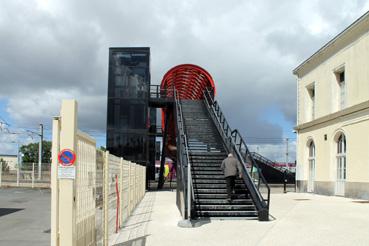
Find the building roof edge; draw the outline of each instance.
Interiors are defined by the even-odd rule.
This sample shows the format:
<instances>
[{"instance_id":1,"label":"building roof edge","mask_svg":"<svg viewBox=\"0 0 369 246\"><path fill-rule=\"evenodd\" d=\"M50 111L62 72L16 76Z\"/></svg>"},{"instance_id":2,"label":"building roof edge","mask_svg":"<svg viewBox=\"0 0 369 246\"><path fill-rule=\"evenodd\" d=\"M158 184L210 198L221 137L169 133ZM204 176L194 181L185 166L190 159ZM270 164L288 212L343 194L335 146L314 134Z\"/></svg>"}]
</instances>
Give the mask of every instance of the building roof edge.
<instances>
[{"instance_id":1,"label":"building roof edge","mask_svg":"<svg viewBox=\"0 0 369 246\"><path fill-rule=\"evenodd\" d=\"M293 74L298 76L298 71L303 68L306 64L312 61L316 57L328 48L334 43L341 38L351 31L353 28L357 26L361 23L367 18L369 17L369 11L368 11L365 13L356 20L342 31L324 45L308 58L299 65L294 69L293 70Z\"/></svg>"}]
</instances>

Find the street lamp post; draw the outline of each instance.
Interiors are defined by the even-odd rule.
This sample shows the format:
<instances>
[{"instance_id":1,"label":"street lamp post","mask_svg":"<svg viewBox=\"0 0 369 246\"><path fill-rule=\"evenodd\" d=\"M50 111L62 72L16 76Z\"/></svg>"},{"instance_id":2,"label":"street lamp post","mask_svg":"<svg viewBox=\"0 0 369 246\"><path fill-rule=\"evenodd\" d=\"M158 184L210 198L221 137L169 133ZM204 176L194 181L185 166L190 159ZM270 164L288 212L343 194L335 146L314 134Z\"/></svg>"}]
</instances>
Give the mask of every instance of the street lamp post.
<instances>
[{"instance_id":1,"label":"street lamp post","mask_svg":"<svg viewBox=\"0 0 369 246\"><path fill-rule=\"evenodd\" d=\"M289 167L288 158L289 160L288 155L289 155L288 150L288 146L289 138L286 138L286 170L289 171Z\"/></svg>"},{"instance_id":2,"label":"street lamp post","mask_svg":"<svg viewBox=\"0 0 369 246\"><path fill-rule=\"evenodd\" d=\"M38 169L38 180L41 180L42 163L42 151L43 135L43 124L40 124L40 132L39 136L40 136L39 148L39 152Z\"/></svg>"}]
</instances>

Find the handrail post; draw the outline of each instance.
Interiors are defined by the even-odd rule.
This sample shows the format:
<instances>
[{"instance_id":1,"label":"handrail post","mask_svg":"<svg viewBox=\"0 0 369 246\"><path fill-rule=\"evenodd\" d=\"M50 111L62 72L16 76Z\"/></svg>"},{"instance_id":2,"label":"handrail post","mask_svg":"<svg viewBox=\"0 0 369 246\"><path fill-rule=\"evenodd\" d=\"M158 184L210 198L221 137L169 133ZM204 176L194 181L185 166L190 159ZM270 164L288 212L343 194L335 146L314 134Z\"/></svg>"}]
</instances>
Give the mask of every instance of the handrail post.
<instances>
[{"instance_id":1,"label":"handrail post","mask_svg":"<svg viewBox=\"0 0 369 246\"><path fill-rule=\"evenodd\" d=\"M191 165L189 161L187 164L187 216L188 220L191 220L191 192L190 194L191 188Z\"/></svg>"}]
</instances>

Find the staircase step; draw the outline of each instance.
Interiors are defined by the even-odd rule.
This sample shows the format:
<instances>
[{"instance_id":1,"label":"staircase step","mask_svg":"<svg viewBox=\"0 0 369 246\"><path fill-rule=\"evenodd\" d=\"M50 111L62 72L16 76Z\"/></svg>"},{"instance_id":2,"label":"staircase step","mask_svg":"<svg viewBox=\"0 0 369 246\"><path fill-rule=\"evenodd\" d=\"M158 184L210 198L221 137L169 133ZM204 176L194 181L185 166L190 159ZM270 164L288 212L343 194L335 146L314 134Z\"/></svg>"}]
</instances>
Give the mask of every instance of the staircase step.
<instances>
[{"instance_id":1,"label":"staircase step","mask_svg":"<svg viewBox=\"0 0 369 246\"><path fill-rule=\"evenodd\" d=\"M192 171L222 171L221 167L219 166L221 165L215 166L203 166L193 165L193 163L191 163L192 165Z\"/></svg>"},{"instance_id":2,"label":"staircase step","mask_svg":"<svg viewBox=\"0 0 369 246\"><path fill-rule=\"evenodd\" d=\"M204 125L194 125L188 126L188 124L185 128L186 133L192 132L197 133L203 133L208 132L215 135L212 136L220 137L216 133L218 132L216 128L212 126Z\"/></svg>"},{"instance_id":3,"label":"staircase step","mask_svg":"<svg viewBox=\"0 0 369 246\"><path fill-rule=\"evenodd\" d=\"M257 219L258 214L257 211L209 211L203 210L201 211L196 211L196 215L199 217L251 217Z\"/></svg>"},{"instance_id":4,"label":"staircase step","mask_svg":"<svg viewBox=\"0 0 369 246\"><path fill-rule=\"evenodd\" d=\"M204 131L198 132L190 131L186 131L187 136L192 139L195 139L200 142L207 143L211 143L215 144L216 143L221 144L221 140L219 138L214 132L202 132Z\"/></svg>"},{"instance_id":5,"label":"staircase step","mask_svg":"<svg viewBox=\"0 0 369 246\"><path fill-rule=\"evenodd\" d=\"M206 143L200 142L202 143L198 142L188 142L188 146L191 147L207 147L218 148L223 149L223 146L217 143ZM206 152L205 150L204 152ZM224 150L223 151L224 153Z\"/></svg>"},{"instance_id":6,"label":"staircase step","mask_svg":"<svg viewBox=\"0 0 369 246\"><path fill-rule=\"evenodd\" d=\"M195 199L222 199L226 201L227 197L227 194L222 194L204 193L195 193ZM237 197L235 194L235 199L247 199L248 197L248 195L246 194L237 194Z\"/></svg>"},{"instance_id":7,"label":"staircase step","mask_svg":"<svg viewBox=\"0 0 369 246\"><path fill-rule=\"evenodd\" d=\"M214 138L215 137L218 137L216 133L217 133L217 130L213 128L209 128L205 126L195 126L192 128L188 128L187 126L185 130L187 134L196 133L204 135L207 133L208 134L212 134Z\"/></svg>"},{"instance_id":8,"label":"staircase step","mask_svg":"<svg viewBox=\"0 0 369 246\"><path fill-rule=\"evenodd\" d=\"M205 148L193 148L189 147L189 149L188 149L190 153L190 154L195 153L201 152L209 150L210 153L218 153L222 151L218 149L209 148L211 149Z\"/></svg>"},{"instance_id":9,"label":"staircase step","mask_svg":"<svg viewBox=\"0 0 369 246\"><path fill-rule=\"evenodd\" d=\"M238 210L247 211L255 211L256 209L254 205L235 204L233 204L233 200L232 202L228 202L228 204L223 204L219 205L209 204L205 205L201 204L195 204L195 208L199 211L207 210L208 211L225 211L223 210L232 211L240 211Z\"/></svg>"},{"instance_id":10,"label":"staircase step","mask_svg":"<svg viewBox=\"0 0 369 246\"><path fill-rule=\"evenodd\" d=\"M198 189L226 189L227 187L225 183L215 184L211 184L211 183L209 184L194 184L194 187ZM243 184L236 184L235 187L237 189L246 189L245 185Z\"/></svg>"},{"instance_id":11,"label":"staircase step","mask_svg":"<svg viewBox=\"0 0 369 246\"><path fill-rule=\"evenodd\" d=\"M213 153L215 151L218 153L223 151L222 147L213 145L206 145L200 146L188 145L188 148L191 150L202 150L198 152L208 152Z\"/></svg>"},{"instance_id":12,"label":"staircase step","mask_svg":"<svg viewBox=\"0 0 369 246\"><path fill-rule=\"evenodd\" d=\"M195 179L220 179L224 180L225 179L224 175L196 175L196 174L192 176Z\"/></svg>"},{"instance_id":13,"label":"staircase step","mask_svg":"<svg viewBox=\"0 0 369 246\"><path fill-rule=\"evenodd\" d=\"M218 188L211 189L205 188L194 188L195 195L196 194L208 194L212 193L221 194L225 194L227 193L227 189L226 188L222 189ZM245 194L246 192L246 190L244 189L235 189L235 194Z\"/></svg>"},{"instance_id":14,"label":"staircase step","mask_svg":"<svg viewBox=\"0 0 369 246\"><path fill-rule=\"evenodd\" d=\"M190 158L194 159L195 160L205 160L203 159L210 160L223 160L227 157L226 156L224 152L219 152L215 153L211 152L199 152L197 153L191 153Z\"/></svg>"},{"instance_id":15,"label":"staircase step","mask_svg":"<svg viewBox=\"0 0 369 246\"><path fill-rule=\"evenodd\" d=\"M212 171L204 170L206 171L202 170L200 171L198 170L192 170L192 173L195 175L224 175L223 171L219 170L220 171Z\"/></svg>"},{"instance_id":16,"label":"staircase step","mask_svg":"<svg viewBox=\"0 0 369 246\"><path fill-rule=\"evenodd\" d=\"M191 160L195 161L199 160L197 161L212 162L210 161L214 162L217 161L221 163L225 158L225 155L224 157L220 156L219 157L215 156L193 156L197 153L191 153L190 158ZM218 154L216 153L210 153L213 154Z\"/></svg>"},{"instance_id":17,"label":"staircase step","mask_svg":"<svg viewBox=\"0 0 369 246\"><path fill-rule=\"evenodd\" d=\"M196 156L211 155L209 156L223 156L227 154L224 152L217 154L210 153L206 152L202 153L196 154Z\"/></svg>"},{"instance_id":18,"label":"staircase step","mask_svg":"<svg viewBox=\"0 0 369 246\"><path fill-rule=\"evenodd\" d=\"M199 149L203 150L200 152L207 152L214 153L212 152L217 151L217 153L221 153L220 152L224 153L223 147L214 145L210 145L210 144L208 145L200 146L188 145L188 148L191 149Z\"/></svg>"},{"instance_id":19,"label":"staircase step","mask_svg":"<svg viewBox=\"0 0 369 246\"><path fill-rule=\"evenodd\" d=\"M192 167L200 167L198 168L203 167L220 168L221 166L221 161L217 162L210 163L209 161L209 163L199 162L194 162L190 160Z\"/></svg>"},{"instance_id":20,"label":"staircase step","mask_svg":"<svg viewBox=\"0 0 369 246\"><path fill-rule=\"evenodd\" d=\"M229 204L229 202L225 199L197 199L196 202L198 204L216 204L214 205L221 204ZM253 205L253 201L250 199L233 199L231 203L234 204L238 204Z\"/></svg>"},{"instance_id":21,"label":"staircase step","mask_svg":"<svg viewBox=\"0 0 369 246\"><path fill-rule=\"evenodd\" d=\"M221 179L198 179L194 180L195 185L196 184L201 184L199 183L206 184L226 184L226 182L225 178ZM241 180L236 180L235 183L238 184L244 184L244 181L240 179Z\"/></svg>"},{"instance_id":22,"label":"staircase step","mask_svg":"<svg viewBox=\"0 0 369 246\"><path fill-rule=\"evenodd\" d=\"M208 164L219 164L220 167L221 162L225 159L221 158L216 158L218 159L211 158L207 158L205 157L201 159L197 158L198 157L192 158L190 154L191 163Z\"/></svg>"},{"instance_id":23,"label":"staircase step","mask_svg":"<svg viewBox=\"0 0 369 246\"><path fill-rule=\"evenodd\" d=\"M209 164L211 163L195 163L191 162L192 169L193 167L194 169L192 170L204 170L209 169L210 171L210 169L222 171L220 167L221 167L221 164L219 163Z\"/></svg>"},{"instance_id":24,"label":"staircase step","mask_svg":"<svg viewBox=\"0 0 369 246\"><path fill-rule=\"evenodd\" d=\"M210 134L214 137L219 137L217 133L218 133L218 130L213 128L214 127L208 126L201 125L197 126L193 126L192 128L186 127L186 133L197 133L202 135L206 135L209 136Z\"/></svg>"}]
</instances>

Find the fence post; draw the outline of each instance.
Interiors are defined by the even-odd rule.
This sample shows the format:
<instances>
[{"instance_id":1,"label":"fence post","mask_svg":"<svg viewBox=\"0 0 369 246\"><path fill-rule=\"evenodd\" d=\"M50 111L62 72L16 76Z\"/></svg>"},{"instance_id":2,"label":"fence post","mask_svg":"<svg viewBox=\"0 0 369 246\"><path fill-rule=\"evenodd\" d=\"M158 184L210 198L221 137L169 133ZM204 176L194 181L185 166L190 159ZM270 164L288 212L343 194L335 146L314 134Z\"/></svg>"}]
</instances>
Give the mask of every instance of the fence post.
<instances>
[{"instance_id":1,"label":"fence post","mask_svg":"<svg viewBox=\"0 0 369 246\"><path fill-rule=\"evenodd\" d=\"M133 182L134 186L133 184L134 194L134 206L132 207L136 207L137 203L137 182L138 184L137 179L137 167L135 163L134 166L134 184Z\"/></svg>"},{"instance_id":2,"label":"fence post","mask_svg":"<svg viewBox=\"0 0 369 246\"><path fill-rule=\"evenodd\" d=\"M32 173L31 177L32 181L32 188L34 188L34 163L32 163Z\"/></svg>"},{"instance_id":3,"label":"fence post","mask_svg":"<svg viewBox=\"0 0 369 246\"><path fill-rule=\"evenodd\" d=\"M122 216L123 208L123 159L121 156L120 161L120 188L119 186L120 191L119 192L120 196L119 206L120 204L119 213L119 221L120 219L119 227L122 228L123 220L123 214Z\"/></svg>"},{"instance_id":4,"label":"fence post","mask_svg":"<svg viewBox=\"0 0 369 246\"><path fill-rule=\"evenodd\" d=\"M146 182L146 167L143 167L142 170L143 182ZM144 197L145 191L146 190L144 185L142 188L142 195L140 196Z\"/></svg>"},{"instance_id":5,"label":"fence post","mask_svg":"<svg viewBox=\"0 0 369 246\"><path fill-rule=\"evenodd\" d=\"M0 188L2 185L2 162L0 162Z\"/></svg>"},{"instance_id":6,"label":"fence post","mask_svg":"<svg viewBox=\"0 0 369 246\"><path fill-rule=\"evenodd\" d=\"M109 237L108 239L109 231L109 182L109 151L106 151L105 154L103 170L103 216L104 214L103 223L103 232L104 230L103 244L104 246L108 246L109 244Z\"/></svg>"},{"instance_id":7,"label":"fence post","mask_svg":"<svg viewBox=\"0 0 369 246\"><path fill-rule=\"evenodd\" d=\"M76 204L75 183L75 179L70 179L64 178L59 180L59 234L60 245L76 246ZM77 146L77 104L76 100L63 100L62 105L61 111L61 115L60 150L69 149L76 152ZM76 162L78 163L78 159Z\"/></svg>"},{"instance_id":8,"label":"fence post","mask_svg":"<svg viewBox=\"0 0 369 246\"><path fill-rule=\"evenodd\" d=\"M59 191L57 173L58 163L58 159L57 157L59 152L60 130L60 122L59 117L54 117L52 124L52 153L51 176L51 246L59 246L59 195L58 193ZM33 177L34 179L34 174Z\"/></svg>"},{"instance_id":9,"label":"fence post","mask_svg":"<svg viewBox=\"0 0 369 246\"><path fill-rule=\"evenodd\" d=\"M140 167L140 171L139 169L140 173L140 181L141 179L140 184L140 192L139 190L140 194L140 199L139 199L141 202L142 194L142 183L144 179L143 172L142 174L143 170L143 167Z\"/></svg>"},{"instance_id":10,"label":"fence post","mask_svg":"<svg viewBox=\"0 0 369 246\"><path fill-rule=\"evenodd\" d=\"M131 187L131 163L129 160L128 165L128 193L127 200L128 198L127 209L127 217L131 216L130 215L131 209L131 194L132 196Z\"/></svg>"},{"instance_id":11,"label":"fence post","mask_svg":"<svg viewBox=\"0 0 369 246\"><path fill-rule=\"evenodd\" d=\"M17 180L16 178L17 182L17 186L21 185L19 183L20 170L19 169L19 163L17 166L17 174L16 172L17 176Z\"/></svg>"},{"instance_id":12,"label":"fence post","mask_svg":"<svg viewBox=\"0 0 369 246\"><path fill-rule=\"evenodd\" d=\"M135 206L135 167L134 163L131 163L131 180L132 184L131 184L132 200L131 198L132 206L131 208L132 212Z\"/></svg>"}]
</instances>

